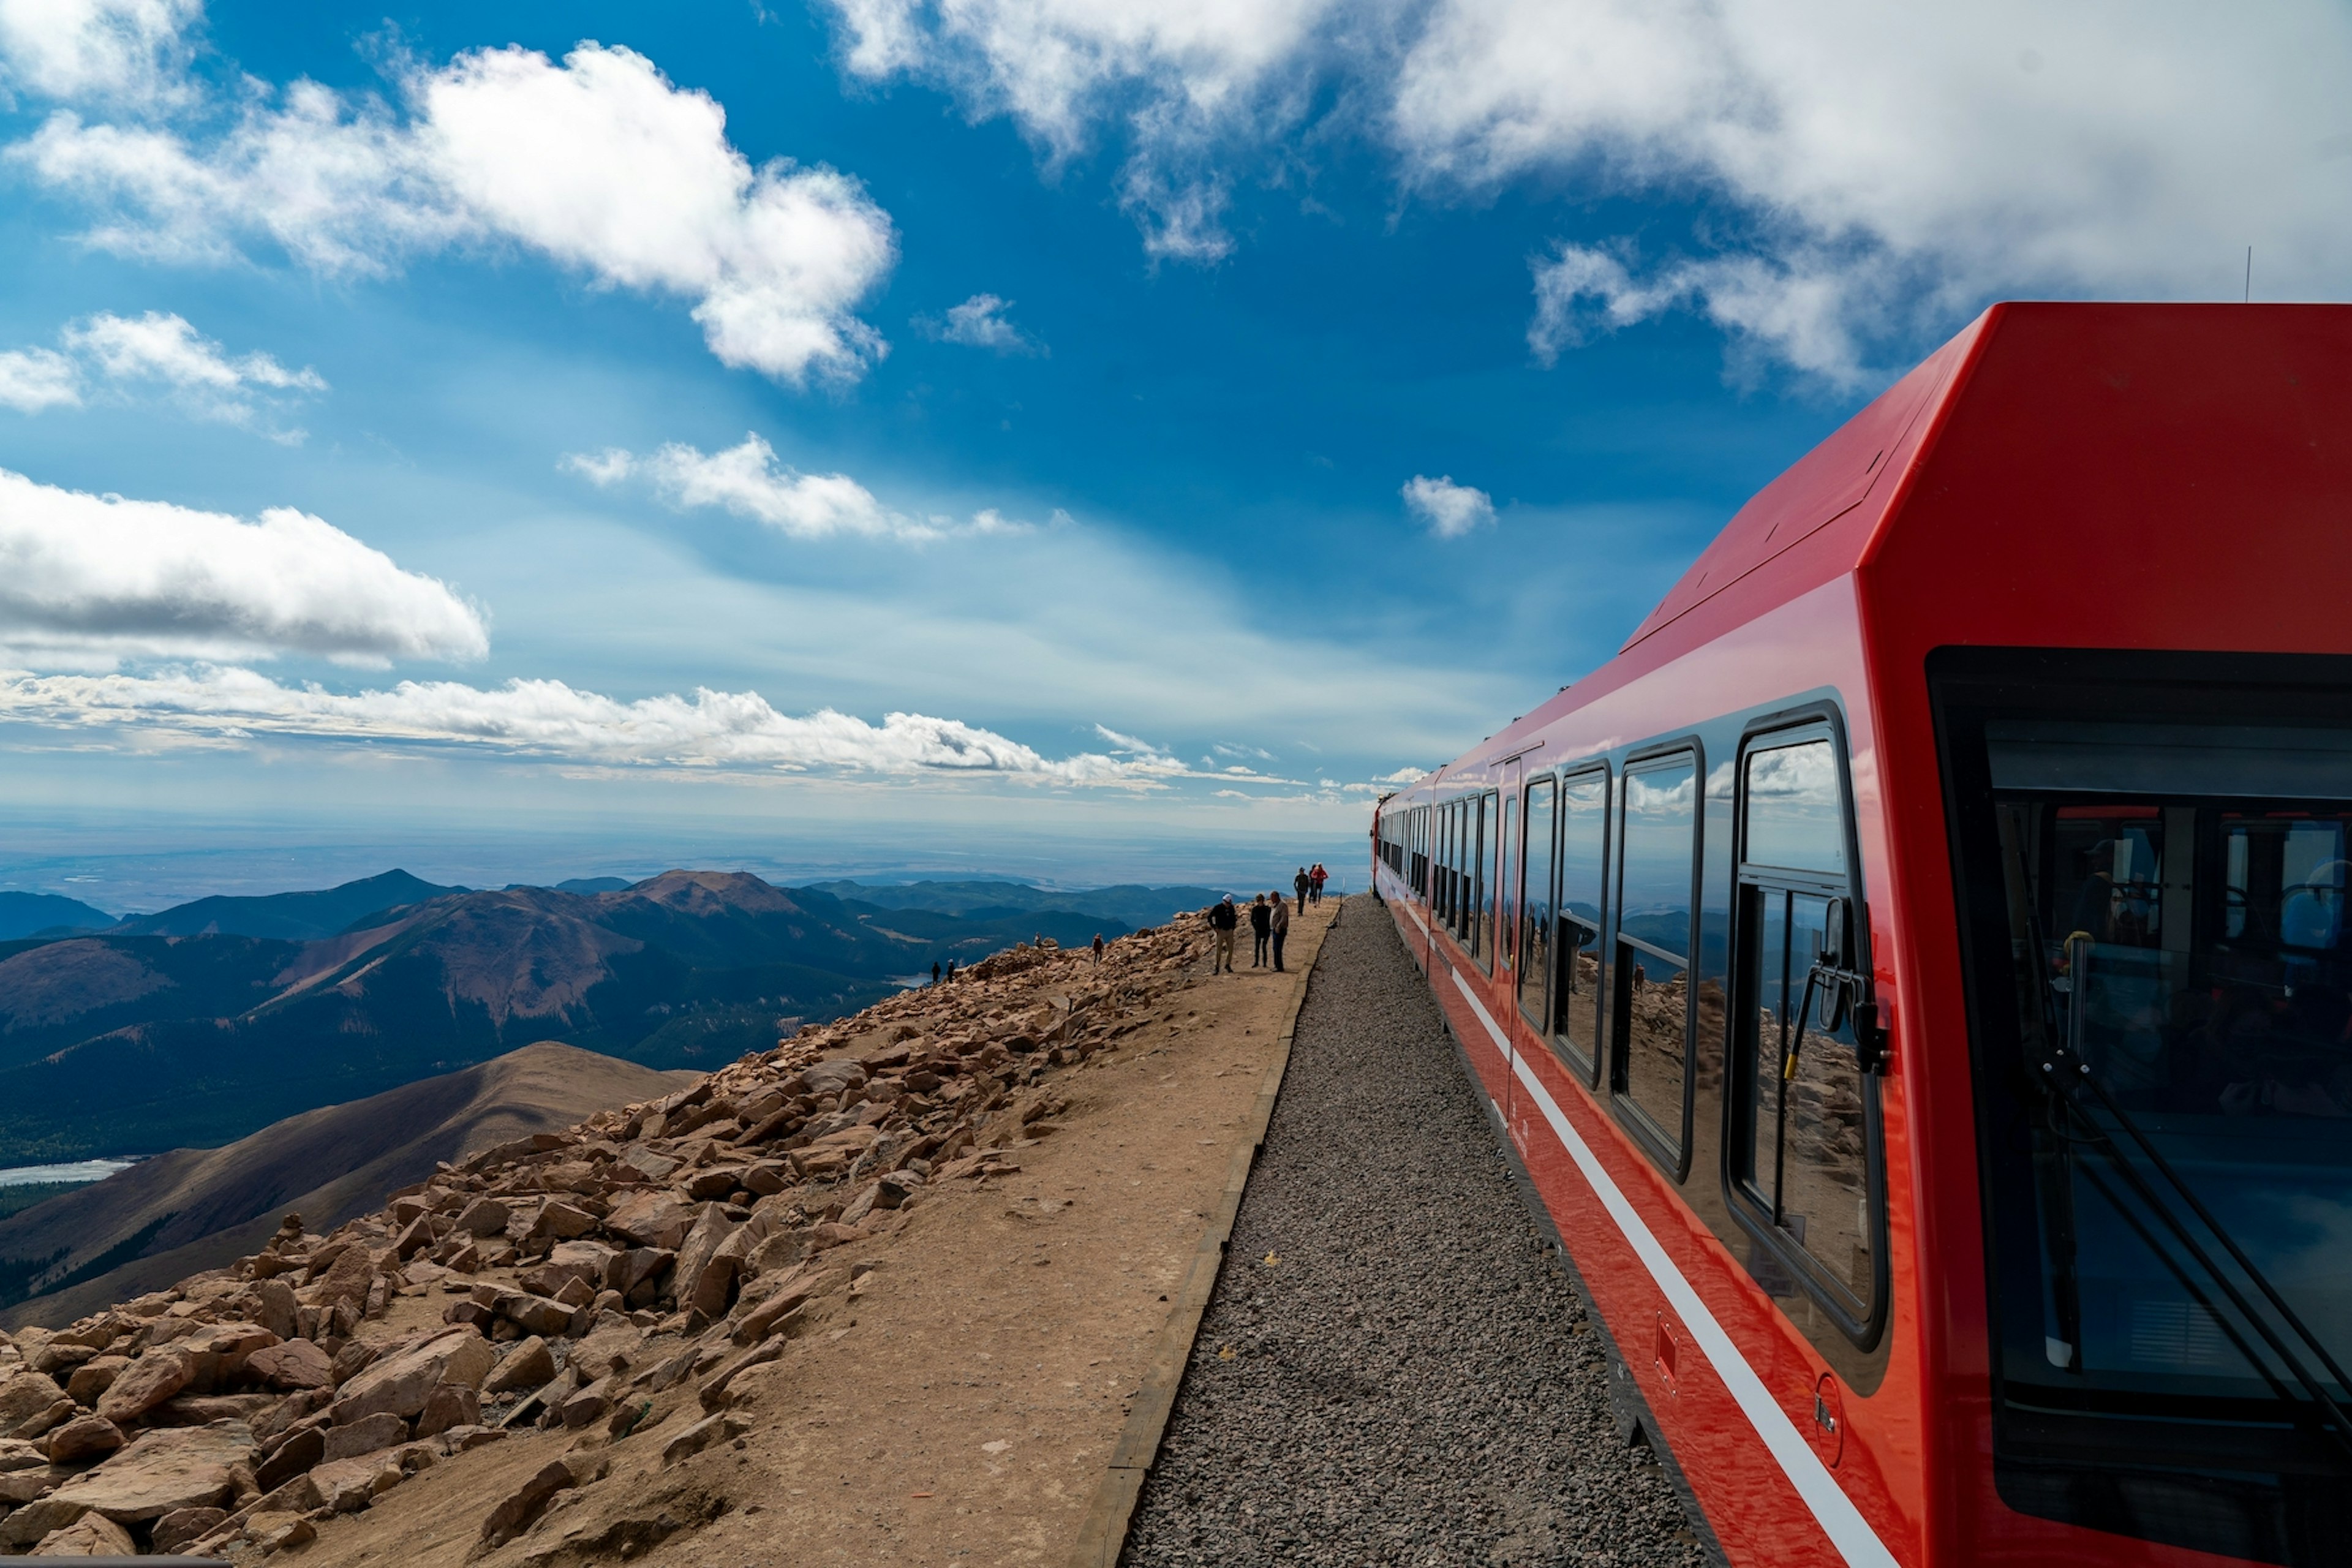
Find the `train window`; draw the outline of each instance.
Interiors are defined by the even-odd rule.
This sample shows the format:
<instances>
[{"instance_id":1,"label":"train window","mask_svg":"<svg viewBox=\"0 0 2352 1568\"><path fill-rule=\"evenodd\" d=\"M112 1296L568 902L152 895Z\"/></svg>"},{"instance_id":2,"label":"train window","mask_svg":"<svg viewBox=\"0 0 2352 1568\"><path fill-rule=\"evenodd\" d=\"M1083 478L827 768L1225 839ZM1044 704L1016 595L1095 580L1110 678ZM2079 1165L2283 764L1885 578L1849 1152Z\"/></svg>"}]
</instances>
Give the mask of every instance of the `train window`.
<instances>
[{"instance_id":1,"label":"train window","mask_svg":"<svg viewBox=\"0 0 2352 1568\"><path fill-rule=\"evenodd\" d=\"M1940 681L1976 1053L1991 1300L1995 1479L2005 1501L2023 1512L2195 1550L2282 1563L2341 1562L2347 1518L2339 1410L2352 1398L2352 946L2342 920L2352 826L2352 684L2343 662L2182 658L2179 682L2122 677L2167 657L2041 656L2025 677ZM2129 1430L2129 1487L2115 1488L2116 1429ZM1992 664L1976 653L1943 668Z\"/></svg>"},{"instance_id":2,"label":"train window","mask_svg":"<svg viewBox=\"0 0 2352 1568\"><path fill-rule=\"evenodd\" d=\"M1735 1017L1732 1162L1738 1185L1780 1258L1796 1266L1850 1333L1861 1338L1873 1320L1877 1246L1869 1113L1876 1086L1864 1068L1852 1019L1827 973L1845 963L1852 888L1845 874L1848 827L1836 747L1826 731L1817 729L1761 738L1743 757Z\"/></svg>"},{"instance_id":3,"label":"train window","mask_svg":"<svg viewBox=\"0 0 2352 1568\"><path fill-rule=\"evenodd\" d=\"M1609 775L1603 771L1573 775L1563 782L1560 792L1559 873L1556 933L1553 945L1552 1036L1570 1063L1590 1082L1601 1059L1601 907L1604 900L1609 792Z\"/></svg>"},{"instance_id":4,"label":"train window","mask_svg":"<svg viewBox=\"0 0 2352 1568\"><path fill-rule=\"evenodd\" d=\"M1517 795L1491 796L1496 803L1496 816L1498 853L1496 860L1497 901L1495 921L1495 963L1507 966L1512 963L1516 927L1514 910L1520 892L1517 852L1517 828L1522 799Z\"/></svg>"},{"instance_id":5,"label":"train window","mask_svg":"<svg viewBox=\"0 0 2352 1568\"><path fill-rule=\"evenodd\" d=\"M1491 868L1495 854L1496 795L1489 791L1470 802L1474 822L1465 839L1472 849L1468 872L1468 899L1465 926L1470 956L1492 968L1493 922Z\"/></svg>"},{"instance_id":6,"label":"train window","mask_svg":"<svg viewBox=\"0 0 2352 1568\"><path fill-rule=\"evenodd\" d=\"M1520 1010L1530 1025L1539 1032L1547 1028L1547 985L1550 973L1554 921L1552 896L1555 858L1555 781L1549 776L1529 780L1524 791L1524 819L1517 989Z\"/></svg>"},{"instance_id":7,"label":"train window","mask_svg":"<svg viewBox=\"0 0 2352 1568\"><path fill-rule=\"evenodd\" d=\"M1686 1069L1690 1026L1690 971L1697 819L1697 773L1694 758L1685 754L1627 767L1620 812L1619 909L1614 971L1614 1084L1677 1162L1685 1142Z\"/></svg>"}]
</instances>

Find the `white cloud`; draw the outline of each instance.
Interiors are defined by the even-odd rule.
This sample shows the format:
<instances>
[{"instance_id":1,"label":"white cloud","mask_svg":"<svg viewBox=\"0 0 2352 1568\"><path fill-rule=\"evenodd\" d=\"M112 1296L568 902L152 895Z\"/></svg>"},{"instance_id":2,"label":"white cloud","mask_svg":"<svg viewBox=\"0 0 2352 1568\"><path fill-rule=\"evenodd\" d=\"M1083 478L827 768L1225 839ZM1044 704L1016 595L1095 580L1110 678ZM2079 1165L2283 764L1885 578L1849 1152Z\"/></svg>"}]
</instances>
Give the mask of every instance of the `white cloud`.
<instances>
[{"instance_id":1,"label":"white cloud","mask_svg":"<svg viewBox=\"0 0 2352 1568\"><path fill-rule=\"evenodd\" d=\"M866 489L845 474L808 475L778 462L772 447L754 432L737 446L709 455L690 446L672 442L642 458L619 448L566 457L562 465L604 488L641 476L667 504L678 508L715 506L774 528L794 540L815 541L844 535L925 542L957 534L999 534L1027 531L1026 525L1010 521L993 509L984 510L965 525L943 517L918 517L887 508Z\"/></svg>"},{"instance_id":2,"label":"white cloud","mask_svg":"<svg viewBox=\"0 0 2352 1568\"><path fill-rule=\"evenodd\" d=\"M2245 246L2254 246L2257 298L2345 299L2352 271L2352 124L2340 107L2352 68L2352 11L2332 0L2288 0L2252 10L2172 0L2086 0L1906 8L1765 0L1370 0L1343 8L1326 0L831 0L853 76L933 80L956 92L971 114L1009 116L1058 164L1117 127L1127 142L1118 188L1156 255L1215 260L1233 247L1221 206L1238 173L1291 155L1279 142L1345 128L1384 141L1408 189L1482 199L1515 181L1564 193L1580 207L1603 195L1669 200L1702 209L1685 239L1645 234L1650 262L1572 233L1543 265L1530 337L1540 354L1671 310L1697 310L1740 342L1843 385L1864 382L1992 299L2007 295L2236 299ZM1310 127L1310 102L1334 105Z\"/></svg>"},{"instance_id":3,"label":"white cloud","mask_svg":"<svg viewBox=\"0 0 2352 1568\"><path fill-rule=\"evenodd\" d=\"M0 69L9 86L49 99L102 98L152 101L178 96L179 73L188 52L183 35L201 17L201 0L0 0Z\"/></svg>"},{"instance_id":4,"label":"white cloud","mask_svg":"<svg viewBox=\"0 0 2352 1568\"><path fill-rule=\"evenodd\" d=\"M80 405L77 366L63 355L48 349L37 349L0 352L0 405L31 415L50 406Z\"/></svg>"},{"instance_id":5,"label":"white cloud","mask_svg":"<svg viewBox=\"0 0 2352 1568\"><path fill-rule=\"evenodd\" d=\"M1393 89L1392 136L1418 176L1486 186L1528 174L1570 171L1600 189L1722 197L1745 215L1734 239L1636 277L1574 258L1538 308L1565 289L1600 301L1590 325L1616 325L1684 303L1794 363L1844 382L1864 377L1873 338L2009 292L2228 299L2247 242L2280 295L2340 296L2352 251L2352 144L2342 143L2341 84L2352 68L2352 13L2317 0L2295 0L2255 13L2104 0L2056 8L2021 2L1886 13L1847 4L1798 8L1772 0L1633 6L1620 0L1445 0L1402 64Z\"/></svg>"},{"instance_id":6,"label":"white cloud","mask_svg":"<svg viewBox=\"0 0 2352 1568\"><path fill-rule=\"evenodd\" d=\"M1131 143L1120 185L1122 203L1139 223L1153 256L1214 262L1233 249L1222 226L1225 179L1213 161L1220 151L1251 142L1302 117L1311 83L1297 58L1339 6L1332 0L829 0L842 29L845 68L871 81L905 74L948 85L975 116L1008 115L1056 166L1086 151L1097 121L1123 121Z\"/></svg>"},{"instance_id":7,"label":"white cloud","mask_svg":"<svg viewBox=\"0 0 2352 1568\"><path fill-rule=\"evenodd\" d=\"M477 658L488 652L487 634L480 615L436 579L400 569L389 557L317 518L285 507L265 510L256 521L165 504L68 491L0 469L0 651L27 663L106 664L131 658L266 658L290 653L377 666L397 658Z\"/></svg>"},{"instance_id":8,"label":"white cloud","mask_svg":"<svg viewBox=\"0 0 2352 1568\"><path fill-rule=\"evenodd\" d=\"M232 359L219 343L205 338L178 314L151 311L136 319L103 312L69 325L60 336L65 346L92 374L118 384L161 384L199 416L242 426L254 424L258 411L253 394L317 394L328 390L325 381L311 369L291 370L260 351ZM283 439L300 439L299 431L276 433ZM59 359L69 376L75 366Z\"/></svg>"},{"instance_id":9,"label":"white cloud","mask_svg":"<svg viewBox=\"0 0 2352 1568\"><path fill-rule=\"evenodd\" d=\"M705 92L676 89L645 56L583 42L560 64L520 47L463 53L439 70L415 69L403 81L406 114L303 80L249 106L224 134L201 142L152 127L91 124L60 111L11 153L44 184L100 206L105 214L85 237L101 249L163 259L220 261L257 237L276 244L303 265L333 275L385 275L411 257L463 242L515 244L585 273L599 285L682 296L720 362L797 384L813 374L853 377L887 348L855 309L896 262L896 238L887 214L847 175L779 160L756 167L726 139L724 110Z\"/></svg>"},{"instance_id":10,"label":"white cloud","mask_svg":"<svg viewBox=\"0 0 2352 1568\"><path fill-rule=\"evenodd\" d=\"M991 293L981 293L948 310L943 319L917 318L917 327L936 340L992 350L1001 353L1045 353L1044 346L1013 324L1007 317L1012 302Z\"/></svg>"},{"instance_id":11,"label":"white cloud","mask_svg":"<svg viewBox=\"0 0 2352 1568\"><path fill-rule=\"evenodd\" d=\"M951 720L891 711L879 725L828 709L802 718L782 714L756 692L697 691L624 701L551 680L516 679L488 689L457 682L402 681L391 689L337 694L313 683L295 688L244 668L200 666L148 675L42 675L0 672L0 720L78 730L121 728L241 740L264 735L336 742L440 743L574 762L617 765L909 774L986 774L1047 784L1155 788L1184 770L1154 757L1120 759L1097 752L1054 759L995 732Z\"/></svg>"},{"instance_id":12,"label":"white cloud","mask_svg":"<svg viewBox=\"0 0 2352 1568\"><path fill-rule=\"evenodd\" d=\"M1457 539L1479 526L1492 524L1496 514L1492 500L1486 492L1454 483L1449 476L1431 477L1415 475L1400 490L1409 510L1423 520L1437 539Z\"/></svg>"}]
</instances>

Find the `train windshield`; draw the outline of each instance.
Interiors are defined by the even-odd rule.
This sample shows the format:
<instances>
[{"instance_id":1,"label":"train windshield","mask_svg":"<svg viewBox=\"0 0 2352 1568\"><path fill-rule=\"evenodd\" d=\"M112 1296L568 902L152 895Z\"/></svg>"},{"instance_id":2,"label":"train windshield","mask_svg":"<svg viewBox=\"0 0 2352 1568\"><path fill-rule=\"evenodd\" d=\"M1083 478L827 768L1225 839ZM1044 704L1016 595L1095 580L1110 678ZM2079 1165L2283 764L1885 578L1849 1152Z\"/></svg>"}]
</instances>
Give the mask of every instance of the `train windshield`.
<instances>
[{"instance_id":1,"label":"train windshield","mask_svg":"<svg viewBox=\"0 0 2352 1568\"><path fill-rule=\"evenodd\" d=\"M1995 720L1984 729L2015 992L2030 1195L2042 1274L2035 1321L2009 1321L2005 1375L2070 1403L2091 1391L2251 1400L2352 1401L2340 1367L2352 1362L2352 935L2343 916L2352 878L2352 733L2253 728Z\"/></svg>"}]
</instances>

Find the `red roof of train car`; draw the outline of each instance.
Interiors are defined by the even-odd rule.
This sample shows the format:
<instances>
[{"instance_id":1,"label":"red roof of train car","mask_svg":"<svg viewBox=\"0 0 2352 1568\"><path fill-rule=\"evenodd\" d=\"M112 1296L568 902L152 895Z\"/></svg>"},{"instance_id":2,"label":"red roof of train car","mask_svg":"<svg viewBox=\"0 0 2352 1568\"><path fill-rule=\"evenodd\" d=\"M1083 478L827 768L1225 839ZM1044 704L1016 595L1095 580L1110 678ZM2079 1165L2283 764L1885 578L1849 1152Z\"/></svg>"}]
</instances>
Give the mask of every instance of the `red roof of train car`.
<instances>
[{"instance_id":1,"label":"red roof of train car","mask_svg":"<svg viewBox=\"0 0 2352 1568\"><path fill-rule=\"evenodd\" d=\"M2352 307L2011 303L1993 306L1757 494L1738 512L1610 662L1459 759L1507 756L1518 737L1690 649L1836 578L1859 571L1876 591L1904 593L1946 640L2084 647L2084 563L2105 552L2125 570L2161 572L2176 588L2172 612L2140 628L2101 627L2096 647L2352 649L2352 630L2340 612L2352 575ZM2271 555L2230 549L2231 519L2254 519L2273 550L2284 543L2307 557L2290 576ZM2063 518L2069 538L2048 535L2051 518Z\"/></svg>"}]
</instances>

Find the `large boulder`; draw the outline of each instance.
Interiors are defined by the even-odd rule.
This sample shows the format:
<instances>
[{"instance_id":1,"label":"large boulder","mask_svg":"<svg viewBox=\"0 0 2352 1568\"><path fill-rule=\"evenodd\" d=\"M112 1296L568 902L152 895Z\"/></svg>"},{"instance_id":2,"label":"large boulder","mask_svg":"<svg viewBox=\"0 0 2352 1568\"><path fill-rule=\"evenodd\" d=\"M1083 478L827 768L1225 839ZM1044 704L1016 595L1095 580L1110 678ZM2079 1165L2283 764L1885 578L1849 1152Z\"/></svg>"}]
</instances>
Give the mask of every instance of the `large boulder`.
<instances>
[{"instance_id":1,"label":"large boulder","mask_svg":"<svg viewBox=\"0 0 2352 1568\"><path fill-rule=\"evenodd\" d=\"M497 1359L488 1342L468 1324L443 1330L383 1358L344 1384L332 1408L335 1425L347 1425L382 1412L409 1419L419 1414L435 1388L446 1384L478 1391Z\"/></svg>"},{"instance_id":2,"label":"large boulder","mask_svg":"<svg viewBox=\"0 0 2352 1568\"><path fill-rule=\"evenodd\" d=\"M252 1352L246 1363L247 1373L273 1388L289 1391L327 1387L332 1383L331 1362L321 1348L307 1339L295 1339Z\"/></svg>"},{"instance_id":3,"label":"large boulder","mask_svg":"<svg viewBox=\"0 0 2352 1568\"><path fill-rule=\"evenodd\" d=\"M39 1540L33 1551L39 1557L123 1557L136 1554L138 1548L130 1534L121 1525L92 1512Z\"/></svg>"},{"instance_id":4,"label":"large boulder","mask_svg":"<svg viewBox=\"0 0 2352 1568\"><path fill-rule=\"evenodd\" d=\"M666 1189L635 1194L615 1207L604 1222L608 1231L642 1247L676 1250L698 1218L703 1205L679 1198Z\"/></svg>"},{"instance_id":5,"label":"large boulder","mask_svg":"<svg viewBox=\"0 0 2352 1568\"><path fill-rule=\"evenodd\" d=\"M64 1390L48 1375L25 1370L0 1379L0 1436L11 1436L20 1425L30 1423L62 1402L69 1403Z\"/></svg>"},{"instance_id":6,"label":"large boulder","mask_svg":"<svg viewBox=\"0 0 2352 1568\"><path fill-rule=\"evenodd\" d=\"M253 1451L249 1429L233 1422L210 1426L158 1430L145 1434L93 1469L61 1487L46 1500L50 1504L84 1509L123 1524L152 1521L181 1509L219 1506L233 1491L231 1467L245 1462Z\"/></svg>"},{"instance_id":7,"label":"large boulder","mask_svg":"<svg viewBox=\"0 0 2352 1568\"><path fill-rule=\"evenodd\" d=\"M176 1342L152 1348L117 1374L96 1407L99 1415L119 1425L131 1423L180 1393L191 1382L194 1368L190 1357Z\"/></svg>"}]
</instances>

